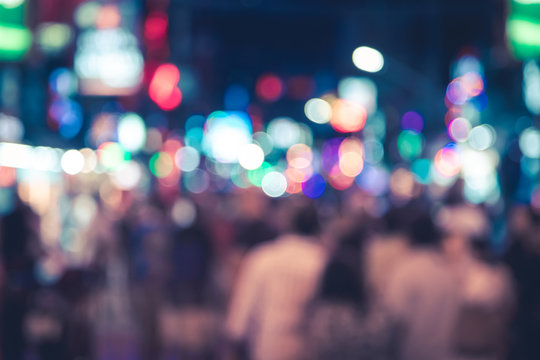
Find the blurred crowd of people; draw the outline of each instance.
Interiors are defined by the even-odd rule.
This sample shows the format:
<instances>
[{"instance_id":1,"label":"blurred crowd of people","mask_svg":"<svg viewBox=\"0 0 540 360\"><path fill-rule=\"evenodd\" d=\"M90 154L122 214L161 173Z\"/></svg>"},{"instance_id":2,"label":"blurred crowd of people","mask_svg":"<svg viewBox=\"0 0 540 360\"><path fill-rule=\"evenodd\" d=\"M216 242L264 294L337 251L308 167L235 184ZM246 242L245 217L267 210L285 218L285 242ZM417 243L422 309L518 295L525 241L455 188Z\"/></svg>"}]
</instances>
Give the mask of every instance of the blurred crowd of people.
<instances>
[{"instance_id":1,"label":"blurred crowd of people","mask_svg":"<svg viewBox=\"0 0 540 360\"><path fill-rule=\"evenodd\" d=\"M172 221L167 200L126 198L116 210L102 206L84 235L87 266L66 267L56 281L44 283L36 272L55 268L55 261L36 266L45 251L40 242L39 218L21 201L11 213L1 217L0 338L2 360L37 359L190 359L252 359L256 360L349 359L459 360L540 359L540 215L527 205L509 208L504 220L505 251L493 252L494 218L487 209L452 198L436 203L420 197L409 202L389 205L381 214L372 211L373 199L359 192L341 198L313 200L302 197L268 199L257 188L226 195L203 193L193 197L198 214L193 222L181 227Z\"/></svg>"}]
</instances>

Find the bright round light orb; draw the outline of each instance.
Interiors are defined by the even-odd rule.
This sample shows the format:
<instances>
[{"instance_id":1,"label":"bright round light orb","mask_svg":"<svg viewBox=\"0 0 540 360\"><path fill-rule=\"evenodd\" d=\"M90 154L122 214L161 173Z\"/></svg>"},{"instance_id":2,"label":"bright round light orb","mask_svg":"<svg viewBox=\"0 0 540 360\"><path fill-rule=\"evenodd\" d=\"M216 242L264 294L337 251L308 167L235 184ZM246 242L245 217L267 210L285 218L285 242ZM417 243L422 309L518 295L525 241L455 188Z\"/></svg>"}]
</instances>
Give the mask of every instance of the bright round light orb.
<instances>
[{"instance_id":1,"label":"bright round light orb","mask_svg":"<svg viewBox=\"0 0 540 360\"><path fill-rule=\"evenodd\" d=\"M354 102L347 100L339 99L333 103L333 112L331 121L331 125L336 131L344 133L351 132L356 132L362 130L366 122L367 116L367 112L364 107Z\"/></svg>"},{"instance_id":2,"label":"bright round light orb","mask_svg":"<svg viewBox=\"0 0 540 360\"><path fill-rule=\"evenodd\" d=\"M142 169L140 165L132 160L122 165L111 174L111 179L113 183L118 189L125 190L131 190L135 188L140 182L142 178Z\"/></svg>"},{"instance_id":3,"label":"bright round light orb","mask_svg":"<svg viewBox=\"0 0 540 360\"><path fill-rule=\"evenodd\" d=\"M275 147L282 149L286 149L299 141L301 136L301 130L297 122L291 118L285 117L274 118L268 125L267 130L268 134L272 140Z\"/></svg>"},{"instance_id":4,"label":"bright round light orb","mask_svg":"<svg viewBox=\"0 0 540 360\"><path fill-rule=\"evenodd\" d=\"M384 58L382 54L377 50L366 46L361 46L354 50L352 57L353 62L355 66L361 70L368 72L375 73L379 71L383 68L384 64Z\"/></svg>"},{"instance_id":5,"label":"bright round light orb","mask_svg":"<svg viewBox=\"0 0 540 360\"><path fill-rule=\"evenodd\" d=\"M482 151L487 149L493 145L495 141L496 135L495 130L489 125L483 124L485 125L480 125L473 128L470 132L468 140L469 145L474 149Z\"/></svg>"},{"instance_id":6,"label":"bright round light orb","mask_svg":"<svg viewBox=\"0 0 540 360\"><path fill-rule=\"evenodd\" d=\"M522 131L524 132L520 135L519 142L519 146L522 153L527 157L535 159L540 158L540 131L534 127L530 127Z\"/></svg>"},{"instance_id":7,"label":"bright round light orb","mask_svg":"<svg viewBox=\"0 0 540 360\"><path fill-rule=\"evenodd\" d=\"M263 177L261 186L264 193L271 197L278 197L282 196L285 192L287 188L287 181L285 176L279 172L273 171L268 173Z\"/></svg>"},{"instance_id":8,"label":"bright round light orb","mask_svg":"<svg viewBox=\"0 0 540 360\"><path fill-rule=\"evenodd\" d=\"M332 116L332 109L330 104L326 101L322 99L318 98L314 98L307 101L304 108L304 111L307 118L315 123L321 124L328 123Z\"/></svg>"},{"instance_id":9,"label":"bright round light orb","mask_svg":"<svg viewBox=\"0 0 540 360\"><path fill-rule=\"evenodd\" d=\"M450 122L448 126L448 133L450 137L454 140L458 142L463 142L467 140L470 134L471 126L469 120L463 117L457 117Z\"/></svg>"},{"instance_id":10,"label":"bright round light orb","mask_svg":"<svg viewBox=\"0 0 540 360\"><path fill-rule=\"evenodd\" d=\"M121 118L118 125L118 140L121 145L127 150L131 152L137 152L143 148L146 142L146 127L144 122L141 117L134 113L128 113Z\"/></svg>"},{"instance_id":11,"label":"bright round light orb","mask_svg":"<svg viewBox=\"0 0 540 360\"><path fill-rule=\"evenodd\" d=\"M70 175L75 175L82 171L85 162L84 156L77 150L69 150L61 157L61 166L64 172Z\"/></svg>"},{"instance_id":12,"label":"bright round light orb","mask_svg":"<svg viewBox=\"0 0 540 360\"><path fill-rule=\"evenodd\" d=\"M240 150L239 159L239 164L245 169L250 170L254 170L260 167L264 160L264 151L259 145L255 144L247 144Z\"/></svg>"},{"instance_id":13,"label":"bright round light orb","mask_svg":"<svg viewBox=\"0 0 540 360\"><path fill-rule=\"evenodd\" d=\"M198 151L194 147L186 146L181 148L176 152L175 159L176 164L179 169L185 172L189 172L195 170L199 166L200 160L200 155Z\"/></svg>"},{"instance_id":14,"label":"bright round light orb","mask_svg":"<svg viewBox=\"0 0 540 360\"><path fill-rule=\"evenodd\" d=\"M294 145L289 148L286 154L286 158L289 166L296 169L305 169L311 166L313 159L313 152L311 148L305 144L300 143Z\"/></svg>"}]
</instances>

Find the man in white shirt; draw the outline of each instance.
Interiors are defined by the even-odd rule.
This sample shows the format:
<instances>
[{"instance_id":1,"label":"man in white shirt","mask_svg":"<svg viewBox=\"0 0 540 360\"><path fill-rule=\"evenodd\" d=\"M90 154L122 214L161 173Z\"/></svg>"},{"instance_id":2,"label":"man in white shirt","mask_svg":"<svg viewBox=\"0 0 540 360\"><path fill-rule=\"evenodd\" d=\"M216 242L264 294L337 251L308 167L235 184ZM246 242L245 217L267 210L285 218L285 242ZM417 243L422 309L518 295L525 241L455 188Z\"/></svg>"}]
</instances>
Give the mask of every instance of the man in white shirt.
<instances>
[{"instance_id":1,"label":"man in white shirt","mask_svg":"<svg viewBox=\"0 0 540 360\"><path fill-rule=\"evenodd\" d=\"M306 353L304 339L305 335L304 326L306 309L315 294L320 275L326 262L326 252L315 237L319 230L318 216L314 207L310 206L299 209L292 218L292 233L281 236L274 241L257 247L247 255L242 265L230 305L225 326L228 339L235 344L246 344L251 358L255 360L295 360L302 359Z\"/></svg>"}]
</instances>

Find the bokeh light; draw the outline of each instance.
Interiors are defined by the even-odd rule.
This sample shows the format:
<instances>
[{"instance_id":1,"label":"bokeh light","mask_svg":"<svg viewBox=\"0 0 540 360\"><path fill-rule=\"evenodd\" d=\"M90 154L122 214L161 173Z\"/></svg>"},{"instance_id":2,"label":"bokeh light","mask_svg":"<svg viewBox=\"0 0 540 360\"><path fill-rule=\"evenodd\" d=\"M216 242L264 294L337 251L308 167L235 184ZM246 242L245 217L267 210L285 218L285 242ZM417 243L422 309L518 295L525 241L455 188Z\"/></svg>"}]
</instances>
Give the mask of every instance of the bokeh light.
<instances>
[{"instance_id":1,"label":"bokeh light","mask_svg":"<svg viewBox=\"0 0 540 360\"><path fill-rule=\"evenodd\" d=\"M143 170L141 166L136 161L131 160L123 164L112 172L111 179L114 185L118 188L122 190L132 190L138 186L142 178Z\"/></svg>"},{"instance_id":2,"label":"bokeh light","mask_svg":"<svg viewBox=\"0 0 540 360\"><path fill-rule=\"evenodd\" d=\"M378 166L366 165L362 172L355 179L358 186L365 191L370 194L374 196L381 196L385 194L388 190L389 186L389 173L385 168Z\"/></svg>"},{"instance_id":3,"label":"bokeh light","mask_svg":"<svg viewBox=\"0 0 540 360\"><path fill-rule=\"evenodd\" d=\"M52 91L59 95L63 97L68 97L77 93L78 81L74 73L70 70L66 68L58 68L52 72L49 78L49 86Z\"/></svg>"},{"instance_id":4,"label":"bokeh light","mask_svg":"<svg viewBox=\"0 0 540 360\"><path fill-rule=\"evenodd\" d=\"M147 39L149 44L152 44L154 42L160 42L165 40L167 36L168 21L168 17L166 13L161 11L153 11L147 15L144 25L144 35L145 39Z\"/></svg>"},{"instance_id":5,"label":"bokeh light","mask_svg":"<svg viewBox=\"0 0 540 360\"><path fill-rule=\"evenodd\" d=\"M251 122L247 114L243 112L230 112L216 111L209 115L205 127L205 136L203 140L203 146L207 155L220 162L227 163L232 163L237 162L242 149L246 145L251 143L252 139L252 133Z\"/></svg>"},{"instance_id":6,"label":"bokeh light","mask_svg":"<svg viewBox=\"0 0 540 360\"><path fill-rule=\"evenodd\" d=\"M277 76L273 74L264 74L259 77L256 84L256 92L260 99L267 102L274 102L280 99L283 94L284 88L283 81Z\"/></svg>"},{"instance_id":7,"label":"bokeh light","mask_svg":"<svg viewBox=\"0 0 540 360\"><path fill-rule=\"evenodd\" d=\"M362 106L366 110L368 114L374 113L377 109L377 86L371 79L362 77L346 77L338 82L338 94L341 99L347 100Z\"/></svg>"},{"instance_id":8,"label":"bokeh light","mask_svg":"<svg viewBox=\"0 0 540 360\"><path fill-rule=\"evenodd\" d=\"M410 130L419 133L423 130L424 126L424 121L421 115L417 112L413 111L409 111L404 114L401 119L401 125L403 130Z\"/></svg>"},{"instance_id":9,"label":"bokeh light","mask_svg":"<svg viewBox=\"0 0 540 360\"><path fill-rule=\"evenodd\" d=\"M364 166L364 154L363 145L361 141L357 138L353 137L349 137L342 141L339 147L339 169L342 174L348 177L354 178L356 176L361 173Z\"/></svg>"},{"instance_id":10,"label":"bokeh light","mask_svg":"<svg viewBox=\"0 0 540 360\"><path fill-rule=\"evenodd\" d=\"M417 195L417 188L414 176L411 172L404 168L397 168L390 176L389 183L389 187L392 195L399 199L407 200L412 198Z\"/></svg>"},{"instance_id":11,"label":"bokeh light","mask_svg":"<svg viewBox=\"0 0 540 360\"><path fill-rule=\"evenodd\" d=\"M130 155L120 144L113 142L107 142L100 145L97 151L99 162L107 169L113 170L121 166L126 161L130 160Z\"/></svg>"},{"instance_id":12,"label":"bokeh light","mask_svg":"<svg viewBox=\"0 0 540 360\"><path fill-rule=\"evenodd\" d=\"M92 149L88 148L84 148L80 150L80 152L84 158L84 166L82 170L82 173L89 173L93 171L96 167L98 163L98 159L96 154Z\"/></svg>"},{"instance_id":13,"label":"bokeh light","mask_svg":"<svg viewBox=\"0 0 540 360\"><path fill-rule=\"evenodd\" d=\"M273 171L268 173L264 176L262 180L261 187L264 193L269 196L274 198L282 196L286 192L287 186L287 181L285 176L281 172Z\"/></svg>"},{"instance_id":14,"label":"bokeh light","mask_svg":"<svg viewBox=\"0 0 540 360\"><path fill-rule=\"evenodd\" d=\"M94 218L98 210L98 206L95 199L91 195L85 194L79 194L73 199L72 206L73 216L80 226L88 226Z\"/></svg>"},{"instance_id":15,"label":"bokeh light","mask_svg":"<svg viewBox=\"0 0 540 360\"><path fill-rule=\"evenodd\" d=\"M247 177L251 184L261 188L262 185L262 181L265 175L273 171L274 170L273 166L269 163L265 161L266 162L263 162L261 166L256 169L247 171Z\"/></svg>"},{"instance_id":16,"label":"bokeh light","mask_svg":"<svg viewBox=\"0 0 540 360\"><path fill-rule=\"evenodd\" d=\"M55 130L56 130L64 137L69 139L75 137L80 131L82 127L83 121L82 109L80 105L73 100L60 98L53 101L49 108L49 115L52 122L48 124Z\"/></svg>"},{"instance_id":17,"label":"bokeh light","mask_svg":"<svg viewBox=\"0 0 540 360\"><path fill-rule=\"evenodd\" d=\"M462 163L461 156L457 150L455 145L451 144L439 150L436 154L434 160L434 164L437 171L442 175L446 177L452 177L456 175L460 172Z\"/></svg>"},{"instance_id":18,"label":"bokeh light","mask_svg":"<svg viewBox=\"0 0 540 360\"><path fill-rule=\"evenodd\" d=\"M25 131L24 126L21 120L16 117L7 115L3 113L0 113L0 140L10 142L20 142L24 135Z\"/></svg>"},{"instance_id":19,"label":"bokeh light","mask_svg":"<svg viewBox=\"0 0 540 360\"><path fill-rule=\"evenodd\" d=\"M11 167L8 167L0 166L0 188L4 188L9 187L15 185L16 179L16 169Z\"/></svg>"},{"instance_id":20,"label":"bokeh light","mask_svg":"<svg viewBox=\"0 0 540 360\"><path fill-rule=\"evenodd\" d=\"M72 149L67 151L64 154L61 159L61 165L64 172L70 175L75 175L82 171L84 164L84 156L77 150Z\"/></svg>"},{"instance_id":21,"label":"bokeh light","mask_svg":"<svg viewBox=\"0 0 540 360\"><path fill-rule=\"evenodd\" d=\"M194 147L186 146L181 148L176 152L175 159L175 163L177 167L181 170L185 172L189 172L195 170L199 166L200 160L200 155L198 151Z\"/></svg>"},{"instance_id":22,"label":"bokeh light","mask_svg":"<svg viewBox=\"0 0 540 360\"><path fill-rule=\"evenodd\" d=\"M158 152L151 157L149 161L149 168L153 175L159 178L165 178L173 172L174 168L174 161L172 157L166 152Z\"/></svg>"},{"instance_id":23,"label":"bokeh light","mask_svg":"<svg viewBox=\"0 0 540 360\"><path fill-rule=\"evenodd\" d=\"M178 85L180 78L180 73L177 67L172 64L163 64L158 67L155 72L150 83L148 91L151 99L163 110L171 110L177 107L182 102L182 93Z\"/></svg>"},{"instance_id":24,"label":"bokeh light","mask_svg":"<svg viewBox=\"0 0 540 360\"><path fill-rule=\"evenodd\" d=\"M326 187L326 182L321 174L315 174L302 184L302 191L306 197L314 199L320 197L324 194Z\"/></svg>"},{"instance_id":25,"label":"bokeh light","mask_svg":"<svg viewBox=\"0 0 540 360\"><path fill-rule=\"evenodd\" d=\"M82 28L86 28L92 26L96 20L101 6L99 2L95 1L88 1L80 4L76 9L74 15L74 20L78 27Z\"/></svg>"},{"instance_id":26,"label":"bokeh light","mask_svg":"<svg viewBox=\"0 0 540 360\"><path fill-rule=\"evenodd\" d=\"M146 127L144 122L142 118L138 115L134 113L129 113L122 116L119 121L118 126L118 140L121 145L128 151L135 153L142 149L146 142Z\"/></svg>"},{"instance_id":27,"label":"bokeh light","mask_svg":"<svg viewBox=\"0 0 540 360\"><path fill-rule=\"evenodd\" d=\"M452 140L459 142L463 142L468 139L471 127L469 120L463 117L457 117L451 121L448 125L448 133Z\"/></svg>"},{"instance_id":28,"label":"bokeh light","mask_svg":"<svg viewBox=\"0 0 540 360\"><path fill-rule=\"evenodd\" d=\"M383 161L385 152L384 151L384 147L382 143L376 139L366 139L363 144L364 150L364 157L366 162L372 164L377 164Z\"/></svg>"},{"instance_id":29,"label":"bokeh light","mask_svg":"<svg viewBox=\"0 0 540 360\"><path fill-rule=\"evenodd\" d=\"M352 59L355 66L361 70L368 72L374 73L379 71L383 68L384 64L384 57L380 52L375 49L366 46L362 46L355 49L352 55Z\"/></svg>"},{"instance_id":30,"label":"bokeh light","mask_svg":"<svg viewBox=\"0 0 540 360\"><path fill-rule=\"evenodd\" d=\"M274 148L272 138L265 132L257 132L253 134L253 142L260 146L264 153L264 155L268 155L272 152Z\"/></svg>"},{"instance_id":31,"label":"bokeh light","mask_svg":"<svg viewBox=\"0 0 540 360\"><path fill-rule=\"evenodd\" d=\"M55 55L65 49L73 38L73 32L70 26L62 23L43 23L38 26L36 37L36 41L43 52L47 54Z\"/></svg>"},{"instance_id":32,"label":"bokeh light","mask_svg":"<svg viewBox=\"0 0 540 360\"><path fill-rule=\"evenodd\" d=\"M319 124L324 124L329 122L332 116L332 108L330 104L326 101L322 99L318 98L314 98L307 101L304 108L304 111L307 118L312 121Z\"/></svg>"},{"instance_id":33,"label":"bokeh light","mask_svg":"<svg viewBox=\"0 0 540 360\"><path fill-rule=\"evenodd\" d=\"M522 153L526 156L530 158L536 159L540 158L540 131L534 127L530 127L525 129L520 136L519 141L519 146Z\"/></svg>"},{"instance_id":34,"label":"bokeh light","mask_svg":"<svg viewBox=\"0 0 540 360\"><path fill-rule=\"evenodd\" d=\"M407 130L401 132L397 140L397 145L399 153L404 160L411 161L415 159L421 155L424 141L422 135L412 131Z\"/></svg>"},{"instance_id":35,"label":"bokeh light","mask_svg":"<svg viewBox=\"0 0 540 360\"><path fill-rule=\"evenodd\" d=\"M210 184L210 178L207 172L201 169L196 169L192 171L184 174L183 181L184 185L189 192L197 194L201 193L207 190Z\"/></svg>"},{"instance_id":36,"label":"bokeh light","mask_svg":"<svg viewBox=\"0 0 540 360\"><path fill-rule=\"evenodd\" d=\"M295 144L289 148L286 154L286 158L289 166L296 169L304 169L310 166L313 160L313 154L312 149L308 146L304 144Z\"/></svg>"},{"instance_id":37,"label":"bokeh light","mask_svg":"<svg viewBox=\"0 0 540 360\"><path fill-rule=\"evenodd\" d=\"M489 125L485 124L481 125L475 127L471 129L468 140L469 145L474 149L479 150L485 150L492 146L495 142L496 138L496 133L494 129Z\"/></svg>"},{"instance_id":38,"label":"bokeh light","mask_svg":"<svg viewBox=\"0 0 540 360\"><path fill-rule=\"evenodd\" d=\"M248 170L253 170L259 168L262 164L264 160L264 152L260 146L256 144L247 144L240 150L240 154L238 160L240 165L244 168Z\"/></svg>"},{"instance_id":39,"label":"bokeh light","mask_svg":"<svg viewBox=\"0 0 540 360\"><path fill-rule=\"evenodd\" d=\"M269 124L268 123L267 132L271 139L275 147L282 149L286 149L294 144L299 142L301 134L300 126L292 119L286 117L274 118Z\"/></svg>"},{"instance_id":40,"label":"bokeh light","mask_svg":"<svg viewBox=\"0 0 540 360\"><path fill-rule=\"evenodd\" d=\"M464 105L467 100L469 99L469 95L467 90L463 84L460 78L452 80L448 86L446 92L446 99L451 103L455 105Z\"/></svg>"},{"instance_id":41,"label":"bokeh light","mask_svg":"<svg viewBox=\"0 0 540 360\"><path fill-rule=\"evenodd\" d=\"M484 83L481 75L475 72L468 72L461 77L461 81L462 85L467 93L469 97L474 97L479 95L483 92L484 88Z\"/></svg>"},{"instance_id":42,"label":"bokeh light","mask_svg":"<svg viewBox=\"0 0 540 360\"><path fill-rule=\"evenodd\" d=\"M349 176L343 173L340 168L340 164L336 164L328 174L328 182L334 189L339 190L345 190L349 188L353 184L355 179L354 176Z\"/></svg>"},{"instance_id":43,"label":"bokeh light","mask_svg":"<svg viewBox=\"0 0 540 360\"><path fill-rule=\"evenodd\" d=\"M432 162L428 159L417 159L412 163L411 167L411 171L414 176L415 180L419 183L425 185L431 183L431 172Z\"/></svg>"},{"instance_id":44,"label":"bokeh light","mask_svg":"<svg viewBox=\"0 0 540 360\"><path fill-rule=\"evenodd\" d=\"M523 67L523 99L527 108L531 113L536 115L540 115L540 93L538 90L540 87L540 68L534 60L524 62Z\"/></svg>"},{"instance_id":45,"label":"bokeh light","mask_svg":"<svg viewBox=\"0 0 540 360\"><path fill-rule=\"evenodd\" d=\"M360 131L364 126L367 118L367 114L365 108L358 104L348 100L338 99L333 104L333 111L331 121L331 125L336 131L344 133Z\"/></svg>"}]
</instances>

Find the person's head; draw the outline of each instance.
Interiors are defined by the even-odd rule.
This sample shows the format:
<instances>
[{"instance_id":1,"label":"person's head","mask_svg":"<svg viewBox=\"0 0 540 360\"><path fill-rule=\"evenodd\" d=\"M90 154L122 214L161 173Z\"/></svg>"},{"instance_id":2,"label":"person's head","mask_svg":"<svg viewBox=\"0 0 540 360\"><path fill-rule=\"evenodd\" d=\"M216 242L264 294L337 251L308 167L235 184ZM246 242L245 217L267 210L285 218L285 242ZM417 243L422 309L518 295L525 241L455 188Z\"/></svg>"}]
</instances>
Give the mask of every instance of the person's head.
<instances>
[{"instance_id":1,"label":"person's head","mask_svg":"<svg viewBox=\"0 0 540 360\"><path fill-rule=\"evenodd\" d=\"M485 213L480 207L463 203L445 207L438 211L436 218L436 222L442 233L444 240L444 246L446 251L455 254L464 253L470 253L474 251L478 253L485 252L485 247L488 243L489 237L489 222Z\"/></svg>"},{"instance_id":2,"label":"person's head","mask_svg":"<svg viewBox=\"0 0 540 360\"><path fill-rule=\"evenodd\" d=\"M319 234L320 229L320 225L318 213L314 203L312 202L308 202L297 207L292 215L291 223L292 227L292 231L297 234L310 236Z\"/></svg>"},{"instance_id":3,"label":"person's head","mask_svg":"<svg viewBox=\"0 0 540 360\"><path fill-rule=\"evenodd\" d=\"M321 279L319 298L323 301L353 304L353 305L363 308L366 302L365 299L365 293L357 272L348 263L337 258L333 258L327 265Z\"/></svg>"},{"instance_id":4,"label":"person's head","mask_svg":"<svg viewBox=\"0 0 540 360\"><path fill-rule=\"evenodd\" d=\"M439 244L441 238L441 234L435 225L429 212L423 210L419 210L415 215L409 225L408 234L412 245L419 246L434 246Z\"/></svg>"}]
</instances>

